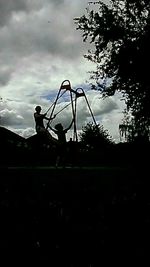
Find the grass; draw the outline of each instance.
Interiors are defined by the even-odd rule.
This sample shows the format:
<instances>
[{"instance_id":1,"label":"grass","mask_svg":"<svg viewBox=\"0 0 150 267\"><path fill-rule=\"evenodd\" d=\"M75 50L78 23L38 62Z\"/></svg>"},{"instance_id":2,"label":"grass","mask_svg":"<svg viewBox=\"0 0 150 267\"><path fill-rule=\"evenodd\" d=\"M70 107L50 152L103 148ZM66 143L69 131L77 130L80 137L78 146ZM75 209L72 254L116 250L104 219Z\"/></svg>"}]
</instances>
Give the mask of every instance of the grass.
<instances>
[{"instance_id":1,"label":"grass","mask_svg":"<svg viewBox=\"0 0 150 267\"><path fill-rule=\"evenodd\" d=\"M108 252L108 248L115 252L115 250L122 252L134 250L138 251L143 250L147 247L147 242L150 237L150 208L149 184L148 180L143 178L145 175L141 169L117 166L104 166L90 167L92 166L58 168L43 166L24 167L13 166L1 169L0 190L0 210L1 214L0 247L3 248L13 247L18 248L39 248L63 251L62 250L74 252L76 255L80 252L94 251L98 250L101 256Z\"/></svg>"}]
</instances>

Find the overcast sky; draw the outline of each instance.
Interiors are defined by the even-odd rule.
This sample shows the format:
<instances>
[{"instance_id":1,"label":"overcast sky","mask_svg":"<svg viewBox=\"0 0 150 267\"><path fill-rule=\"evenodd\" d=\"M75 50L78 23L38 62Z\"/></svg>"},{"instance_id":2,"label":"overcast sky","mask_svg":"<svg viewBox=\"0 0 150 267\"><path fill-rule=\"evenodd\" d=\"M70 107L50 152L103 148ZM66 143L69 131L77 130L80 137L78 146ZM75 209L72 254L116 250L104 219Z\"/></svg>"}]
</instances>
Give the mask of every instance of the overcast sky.
<instances>
[{"instance_id":1,"label":"overcast sky","mask_svg":"<svg viewBox=\"0 0 150 267\"><path fill-rule=\"evenodd\" d=\"M124 103L116 96L102 100L99 92L92 91L88 83L89 77L89 71L95 67L83 57L90 45L83 42L81 32L77 31L73 19L86 13L85 8L89 5L87 0L24 0L0 0L0 97L2 98L0 104L0 124L5 127L25 137L35 134L35 128L33 116L35 105L42 105L42 112L46 112L53 102L57 94L61 84L65 80L69 80L73 89L80 87L85 91L92 110L97 122L103 125L109 132L115 141L119 141L119 137L118 126L123 117L122 112L124 108ZM79 99L77 106L78 107L77 118L77 127L79 131L87 122L92 120L84 97ZM66 127L70 123L71 117L71 112L68 107L63 112L58 115L53 123L62 122ZM59 102L57 109L64 106L64 102L67 102L67 98L63 97Z\"/></svg>"}]
</instances>

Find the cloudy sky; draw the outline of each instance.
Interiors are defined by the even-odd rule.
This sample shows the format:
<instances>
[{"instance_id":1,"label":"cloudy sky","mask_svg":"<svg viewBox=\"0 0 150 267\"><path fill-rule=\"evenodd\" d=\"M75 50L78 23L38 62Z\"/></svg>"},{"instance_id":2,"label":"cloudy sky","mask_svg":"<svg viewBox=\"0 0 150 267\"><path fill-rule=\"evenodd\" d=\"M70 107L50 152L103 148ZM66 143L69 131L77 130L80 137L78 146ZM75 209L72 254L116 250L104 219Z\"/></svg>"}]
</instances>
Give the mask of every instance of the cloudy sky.
<instances>
[{"instance_id":1,"label":"cloudy sky","mask_svg":"<svg viewBox=\"0 0 150 267\"><path fill-rule=\"evenodd\" d=\"M73 19L85 14L85 10L88 5L88 0L79 1L67 0L0 0L0 99L0 124L5 127L25 137L35 134L35 128L33 116L35 105L42 105L42 112L46 112L53 102L63 81L69 80L73 89L81 87L85 92L90 105L97 122L103 125L109 132L115 141L119 141L118 126L122 119L123 115L124 104L117 95L113 97L103 100L98 92L90 90L89 82L89 72L95 67L83 57L89 47L89 44L84 43L80 32L76 30L76 26ZM77 127L79 131L88 122L93 120L87 106L85 99L83 97L78 99L77 108ZM71 120L71 113L70 106L58 114L53 123L61 122L67 127ZM69 100L68 95L64 96L59 99L56 112L58 112Z\"/></svg>"}]
</instances>

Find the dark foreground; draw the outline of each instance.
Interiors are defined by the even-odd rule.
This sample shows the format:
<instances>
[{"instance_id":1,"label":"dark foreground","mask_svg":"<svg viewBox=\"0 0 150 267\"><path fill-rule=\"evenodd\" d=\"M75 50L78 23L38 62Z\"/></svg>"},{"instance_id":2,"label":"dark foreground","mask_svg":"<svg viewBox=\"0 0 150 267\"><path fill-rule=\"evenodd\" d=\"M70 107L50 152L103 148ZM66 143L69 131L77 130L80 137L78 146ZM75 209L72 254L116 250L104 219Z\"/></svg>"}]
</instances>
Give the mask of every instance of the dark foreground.
<instances>
[{"instance_id":1,"label":"dark foreground","mask_svg":"<svg viewBox=\"0 0 150 267\"><path fill-rule=\"evenodd\" d=\"M150 231L150 201L148 176L138 168L112 167L108 168L104 167L90 168L60 168L56 169L52 167L22 167L18 168L14 167L8 168L1 168L0 189L0 248L21 248L25 249L32 248L41 248L48 251L47 258L51 255L52 251L65 251L66 255L73 253L76 259L79 253L85 254L87 259L93 251L99 255L100 259L111 252L114 255L143 255L149 249Z\"/></svg>"}]
</instances>

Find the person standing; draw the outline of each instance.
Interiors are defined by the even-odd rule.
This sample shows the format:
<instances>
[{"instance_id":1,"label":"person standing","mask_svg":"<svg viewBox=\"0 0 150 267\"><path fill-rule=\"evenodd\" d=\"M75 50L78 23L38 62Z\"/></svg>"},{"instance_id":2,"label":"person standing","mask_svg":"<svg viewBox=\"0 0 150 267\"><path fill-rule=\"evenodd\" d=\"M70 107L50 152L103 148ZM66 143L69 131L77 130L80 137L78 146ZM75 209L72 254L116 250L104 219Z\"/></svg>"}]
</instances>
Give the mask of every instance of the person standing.
<instances>
[{"instance_id":1,"label":"person standing","mask_svg":"<svg viewBox=\"0 0 150 267\"><path fill-rule=\"evenodd\" d=\"M64 129L62 124L60 123L59 123L55 125L55 129L53 128L49 125L49 128L57 135L58 139L58 147L56 163L56 167L60 164L64 165L66 156L66 151L67 147L66 136L67 131L70 129L73 123L74 119L73 119L70 124L66 129Z\"/></svg>"},{"instance_id":2,"label":"person standing","mask_svg":"<svg viewBox=\"0 0 150 267\"><path fill-rule=\"evenodd\" d=\"M49 137L47 138L51 141L57 142L56 141L45 127L44 124L44 119L48 121L53 120L55 118L55 114L54 117L50 119L47 116L46 118L47 113L43 113L42 115L41 110L42 110L41 106L36 106L35 109L34 117L35 123L35 128L38 135Z\"/></svg>"}]
</instances>

